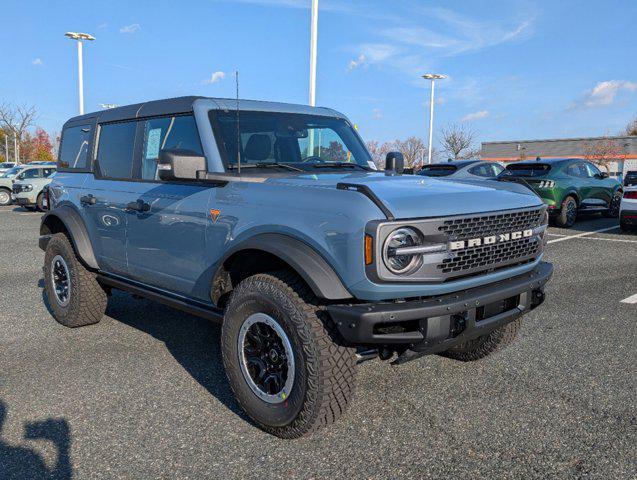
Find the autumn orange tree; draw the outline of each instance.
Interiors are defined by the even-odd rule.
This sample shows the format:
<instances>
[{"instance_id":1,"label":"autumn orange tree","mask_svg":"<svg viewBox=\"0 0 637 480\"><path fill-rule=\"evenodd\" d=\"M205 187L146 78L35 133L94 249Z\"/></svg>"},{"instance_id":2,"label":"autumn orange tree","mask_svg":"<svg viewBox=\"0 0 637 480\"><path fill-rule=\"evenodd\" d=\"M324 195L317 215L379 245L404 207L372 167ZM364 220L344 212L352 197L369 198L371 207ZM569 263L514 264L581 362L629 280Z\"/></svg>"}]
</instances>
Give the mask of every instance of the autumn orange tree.
<instances>
[{"instance_id":1,"label":"autumn orange tree","mask_svg":"<svg viewBox=\"0 0 637 480\"><path fill-rule=\"evenodd\" d=\"M615 161L621 161L625 155L622 146L614 140L610 139L606 139L588 143L586 143L583 148L583 152L584 158L601 167L605 168L607 172L610 172L609 163Z\"/></svg>"}]
</instances>

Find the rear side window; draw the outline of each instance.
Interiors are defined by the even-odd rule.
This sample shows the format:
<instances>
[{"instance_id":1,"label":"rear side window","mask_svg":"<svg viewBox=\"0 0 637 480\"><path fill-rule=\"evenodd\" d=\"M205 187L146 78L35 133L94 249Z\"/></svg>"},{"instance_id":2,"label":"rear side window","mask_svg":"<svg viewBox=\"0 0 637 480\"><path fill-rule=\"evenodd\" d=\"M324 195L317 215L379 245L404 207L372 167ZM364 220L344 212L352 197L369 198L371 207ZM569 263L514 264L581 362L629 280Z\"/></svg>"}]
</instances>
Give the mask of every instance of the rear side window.
<instances>
[{"instance_id":1,"label":"rear side window","mask_svg":"<svg viewBox=\"0 0 637 480\"><path fill-rule=\"evenodd\" d=\"M497 176L503 170L501 166L494 164L481 164L469 169L469 172L475 175L487 178L492 178Z\"/></svg>"},{"instance_id":2,"label":"rear side window","mask_svg":"<svg viewBox=\"0 0 637 480\"><path fill-rule=\"evenodd\" d=\"M158 180L157 166L160 150L176 149L188 150L198 155L203 155L202 149L196 125L193 117L189 115L149 119L142 122L143 128L142 166L141 170L142 179L149 180Z\"/></svg>"},{"instance_id":3,"label":"rear side window","mask_svg":"<svg viewBox=\"0 0 637 480\"><path fill-rule=\"evenodd\" d=\"M96 166L96 174L101 177L117 179L128 179L132 178L133 157L135 142L135 137L137 121L123 123L105 124L100 126Z\"/></svg>"},{"instance_id":4,"label":"rear side window","mask_svg":"<svg viewBox=\"0 0 637 480\"><path fill-rule=\"evenodd\" d=\"M88 148L91 135L91 125L80 125L82 126L69 127L64 130L62 136L59 154L58 164L60 168L73 169L83 169L87 168Z\"/></svg>"},{"instance_id":5,"label":"rear side window","mask_svg":"<svg viewBox=\"0 0 637 480\"><path fill-rule=\"evenodd\" d=\"M27 169L25 170L20 174L18 176L19 179L29 179L38 178L42 175L40 175L41 169L33 168L31 169Z\"/></svg>"}]
</instances>

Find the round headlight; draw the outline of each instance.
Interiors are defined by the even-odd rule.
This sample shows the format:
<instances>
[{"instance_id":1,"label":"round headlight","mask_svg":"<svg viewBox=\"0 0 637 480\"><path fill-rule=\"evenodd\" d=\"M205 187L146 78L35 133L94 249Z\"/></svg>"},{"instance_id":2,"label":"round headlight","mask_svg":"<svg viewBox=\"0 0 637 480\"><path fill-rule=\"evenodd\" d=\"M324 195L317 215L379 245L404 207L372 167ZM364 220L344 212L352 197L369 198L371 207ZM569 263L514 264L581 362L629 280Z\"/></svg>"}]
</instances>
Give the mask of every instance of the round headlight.
<instances>
[{"instance_id":1,"label":"round headlight","mask_svg":"<svg viewBox=\"0 0 637 480\"><path fill-rule=\"evenodd\" d=\"M420 266L422 259L422 254L400 254L398 249L406 247L414 247L422 245L422 240L420 235L415 229L408 227L402 227L393 231L386 239L383 248L383 259L386 266L392 273L400 275L410 273Z\"/></svg>"}]
</instances>

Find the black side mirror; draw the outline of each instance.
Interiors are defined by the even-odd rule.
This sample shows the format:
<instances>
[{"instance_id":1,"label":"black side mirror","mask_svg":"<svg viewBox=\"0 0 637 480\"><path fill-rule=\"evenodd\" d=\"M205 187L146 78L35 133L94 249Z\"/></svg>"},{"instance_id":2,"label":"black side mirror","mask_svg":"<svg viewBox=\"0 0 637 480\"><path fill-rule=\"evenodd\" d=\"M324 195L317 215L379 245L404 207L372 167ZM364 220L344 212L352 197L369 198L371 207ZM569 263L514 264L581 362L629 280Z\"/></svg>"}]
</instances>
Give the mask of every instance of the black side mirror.
<instances>
[{"instance_id":1,"label":"black side mirror","mask_svg":"<svg viewBox=\"0 0 637 480\"><path fill-rule=\"evenodd\" d=\"M200 175L205 175L207 168L205 157L200 155L193 151L180 149L168 149L160 151L157 169L161 180L196 180L200 178Z\"/></svg>"},{"instance_id":2,"label":"black side mirror","mask_svg":"<svg viewBox=\"0 0 637 480\"><path fill-rule=\"evenodd\" d=\"M404 170L404 155L400 152L388 152L386 156L385 167L386 173L394 173L397 175L401 175Z\"/></svg>"},{"instance_id":3,"label":"black side mirror","mask_svg":"<svg viewBox=\"0 0 637 480\"><path fill-rule=\"evenodd\" d=\"M599 174L599 178L601 179L605 179L609 177L609 174L606 172L602 172Z\"/></svg>"}]
</instances>

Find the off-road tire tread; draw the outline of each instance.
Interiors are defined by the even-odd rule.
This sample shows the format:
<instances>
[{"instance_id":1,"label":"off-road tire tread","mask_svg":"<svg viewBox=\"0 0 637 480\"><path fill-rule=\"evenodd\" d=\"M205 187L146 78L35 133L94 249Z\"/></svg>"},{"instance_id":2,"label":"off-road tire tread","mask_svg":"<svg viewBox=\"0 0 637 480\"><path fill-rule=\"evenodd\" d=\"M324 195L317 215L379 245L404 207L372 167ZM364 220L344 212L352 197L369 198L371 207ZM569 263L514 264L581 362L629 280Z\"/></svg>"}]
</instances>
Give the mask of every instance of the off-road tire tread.
<instances>
[{"instance_id":1,"label":"off-road tire tread","mask_svg":"<svg viewBox=\"0 0 637 480\"><path fill-rule=\"evenodd\" d=\"M242 281L232 294L226 310L231 310L235 304L240 303L244 292L250 292L257 288L262 292L269 290L274 296L283 292L287 301L302 313L301 318L290 316L300 338L308 369L306 398L303 406L297 417L288 425L281 427L274 427L258 423L263 430L279 437L289 439L298 438L312 433L333 423L347 410L355 391L356 360L354 349L344 345L336 327L325 311L322 311L316 298L302 279L292 272L286 271L276 271L263 274L257 274ZM226 348L222 348L222 352L224 363L229 362Z\"/></svg>"},{"instance_id":2,"label":"off-road tire tread","mask_svg":"<svg viewBox=\"0 0 637 480\"><path fill-rule=\"evenodd\" d=\"M513 343L521 327L522 319L518 319L494 330L488 334L469 341L442 353L443 356L465 362L476 361L486 357L500 350Z\"/></svg>"},{"instance_id":3,"label":"off-road tire tread","mask_svg":"<svg viewBox=\"0 0 637 480\"><path fill-rule=\"evenodd\" d=\"M52 235L47 247L45 257L45 266L44 270L45 280L45 290L56 321L65 326L73 328L94 324L99 322L103 316L107 305L107 294L97 280L95 274L86 268L79 260L69 239L63 232ZM68 307L60 307L57 303L51 290L52 286L50 280L50 265L53 257L60 253L66 261L71 277L71 297Z\"/></svg>"}]
</instances>

